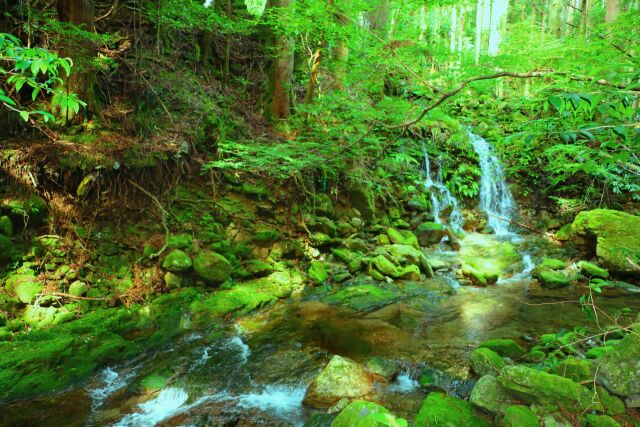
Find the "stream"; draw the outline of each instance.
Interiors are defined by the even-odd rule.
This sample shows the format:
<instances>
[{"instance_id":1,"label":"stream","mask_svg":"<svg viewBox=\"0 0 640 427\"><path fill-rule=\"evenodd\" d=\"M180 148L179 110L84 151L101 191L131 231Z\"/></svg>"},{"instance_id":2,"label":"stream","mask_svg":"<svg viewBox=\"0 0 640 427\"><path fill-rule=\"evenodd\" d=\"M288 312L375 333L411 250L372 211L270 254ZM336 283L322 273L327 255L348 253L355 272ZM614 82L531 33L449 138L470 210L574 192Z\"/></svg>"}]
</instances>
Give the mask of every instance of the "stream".
<instances>
[{"instance_id":1,"label":"stream","mask_svg":"<svg viewBox=\"0 0 640 427\"><path fill-rule=\"evenodd\" d=\"M468 354L482 341L494 338L513 338L524 343L542 334L557 332L570 325L588 324L587 319L577 304L552 305L547 302L577 299L570 289L548 294L533 285L530 272L543 256L563 256L565 250L538 237L517 235L506 221L516 209L499 164L485 140L470 134L481 160L482 176L481 209L496 216L488 221L496 234L469 233L461 238L462 252L482 253L483 249L509 240L522 257L497 284L485 288L463 286L452 270L437 270L435 278L415 283L378 285L403 295L376 305L352 299L350 305L335 304L332 298L343 287L375 283L365 276L355 278L343 285L318 287L231 323L223 330L191 330L163 351L143 354L124 365L106 367L87 382L60 393L10 405L2 409L0 424L63 426L253 426L301 426L315 410L302 404L308 384L335 353L363 362L377 356L397 361L401 372L392 383L377 383L375 400L400 416L412 419L428 391L437 388L462 397L467 397L473 386L467 367ZM432 179L426 150L426 189L434 188L458 210L458 205L439 178ZM600 307L610 312L635 304L634 310L640 309L640 304L619 296L601 297ZM431 250L427 257L456 265L461 255L442 245ZM143 387L140 381L156 374L163 379L153 391ZM429 386L421 386L418 381L424 374L433 378ZM442 204L437 195L434 209Z\"/></svg>"}]
</instances>

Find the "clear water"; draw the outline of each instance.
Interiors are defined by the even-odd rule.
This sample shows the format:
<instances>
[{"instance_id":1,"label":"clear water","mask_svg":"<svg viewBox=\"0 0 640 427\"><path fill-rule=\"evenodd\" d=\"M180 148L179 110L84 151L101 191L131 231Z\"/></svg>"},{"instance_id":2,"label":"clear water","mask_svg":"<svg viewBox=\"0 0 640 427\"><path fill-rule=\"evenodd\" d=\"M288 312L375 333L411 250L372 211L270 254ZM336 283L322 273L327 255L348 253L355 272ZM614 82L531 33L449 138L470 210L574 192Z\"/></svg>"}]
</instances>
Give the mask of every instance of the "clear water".
<instances>
[{"instance_id":1,"label":"clear water","mask_svg":"<svg viewBox=\"0 0 640 427\"><path fill-rule=\"evenodd\" d=\"M463 218L457 199L453 196L448 188L443 182L441 162L436 162L437 167L436 180L434 181L432 177L431 164L430 157L425 145L423 143L423 148L425 163L425 189L429 191L431 200L432 215L437 223L443 223L443 212L450 210L448 218L448 224L452 226L456 231L462 230Z\"/></svg>"},{"instance_id":2,"label":"clear water","mask_svg":"<svg viewBox=\"0 0 640 427\"><path fill-rule=\"evenodd\" d=\"M480 199L480 208L487 216L487 225L493 229L496 235L501 236L513 236L511 224L513 220L513 215L516 209L516 205L510 190L508 186L498 157L494 154L493 149L489 143L483 138L468 130L469 137L475 151L478 155L481 172Z\"/></svg>"}]
</instances>

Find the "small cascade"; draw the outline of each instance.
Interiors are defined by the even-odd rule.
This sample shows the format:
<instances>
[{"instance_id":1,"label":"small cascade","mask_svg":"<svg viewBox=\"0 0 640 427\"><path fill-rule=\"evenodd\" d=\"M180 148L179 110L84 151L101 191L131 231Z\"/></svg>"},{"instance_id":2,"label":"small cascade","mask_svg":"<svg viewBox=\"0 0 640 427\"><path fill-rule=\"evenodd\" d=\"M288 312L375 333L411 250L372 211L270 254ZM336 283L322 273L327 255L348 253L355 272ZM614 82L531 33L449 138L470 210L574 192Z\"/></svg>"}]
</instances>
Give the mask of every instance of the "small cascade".
<instances>
[{"instance_id":1,"label":"small cascade","mask_svg":"<svg viewBox=\"0 0 640 427\"><path fill-rule=\"evenodd\" d=\"M431 175L431 163L429 155L425 145L423 143L423 149L425 161L425 173L426 177L425 184L425 189L430 190L431 203L432 209L432 214L436 223L442 223L441 214L446 208L451 207L451 212L449 215L448 223L457 231L462 230L463 218L457 201L443 182L441 162L438 162L438 170L435 182Z\"/></svg>"},{"instance_id":2,"label":"small cascade","mask_svg":"<svg viewBox=\"0 0 640 427\"><path fill-rule=\"evenodd\" d=\"M468 130L469 137L475 151L480 159L481 178L480 197L480 208L487 216L487 225L493 229L496 235L512 235L510 228L512 217L515 210L515 202L510 191L505 179L503 171L499 160L493 152L491 145L483 138Z\"/></svg>"}]
</instances>

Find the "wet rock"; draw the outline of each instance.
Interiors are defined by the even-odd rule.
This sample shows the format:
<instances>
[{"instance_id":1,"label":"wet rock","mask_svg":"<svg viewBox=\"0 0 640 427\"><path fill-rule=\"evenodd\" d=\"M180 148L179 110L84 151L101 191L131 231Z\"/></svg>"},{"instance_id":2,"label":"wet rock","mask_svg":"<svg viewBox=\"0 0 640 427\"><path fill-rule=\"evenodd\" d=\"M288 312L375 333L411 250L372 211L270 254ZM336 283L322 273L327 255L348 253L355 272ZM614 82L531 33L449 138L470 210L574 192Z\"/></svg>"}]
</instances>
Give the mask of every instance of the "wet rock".
<instances>
[{"instance_id":1,"label":"wet rock","mask_svg":"<svg viewBox=\"0 0 640 427\"><path fill-rule=\"evenodd\" d=\"M269 247L273 245L273 244L282 240L282 235L276 230L262 230L255 233L251 239L252 243L260 247Z\"/></svg>"},{"instance_id":2,"label":"wet rock","mask_svg":"<svg viewBox=\"0 0 640 427\"><path fill-rule=\"evenodd\" d=\"M358 238L351 238L353 239L348 239L344 241L343 242L344 247L352 251L358 252L365 253L369 250L366 244L362 239Z\"/></svg>"},{"instance_id":3,"label":"wet rock","mask_svg":"<svg viewBox=\"0 0 640 427\"><path fill-rule=\"evenodd\" d=\"M499 424L502 427L539 427L539 421L537 415L528 407L520 405L513 405L507 407L504 411L504 415Z\"/></svg>"},{"instance_id":4,"label":"wet rock","mask_svg":"<svg viewBox=\"0 0 640 427\"><path fill-rule=\"evenodd\" d=\"M422 255L423 255L421 251L412 246L408 245L398 244L387 246L385 248L390 255L397 260L399 264L404 265L410 264L411 265L420 265L420 259Z\"/></svg>"},{"instance_id":5,"label":"wet rock","mask_svg":"<svg viewBox=\"0 0 640 427\"><path fill-rule=\"evenodd\" d=\"M397 424L393 423L396 418L392 413L382 406L375 403L362 400L358 400L349 404L342 410L331 424L331 427L384 427Z\"/></svg>"},{"instance_id":6,"label":"wet rock","mask_svg":"<svg viewBox=\"0 0 640 427\"><path fill-rule=\"evenodd\" d=\"M324 194L317 194L313 201L313 208L315 209L315 213L319 215L325 216L330 218L334 216L334 206L332 201L328 195Z\"/></svg>"},{"instance_id":7,"label":"wet rock","mask_svg":"<svg viewBox=\"0 0 640 427\"><path fill-rule=\"evenodd\" d=\"M559 405L571 411L596 410L602 412L604 409L601 403L593 400L593 393L587 388L569 379L540 371L524 366L505 366L497 380L502 386L510 390L517 397L528 403L534 403L542 405Z\"/></svg>"},{"instance_id":8,"label":"wet rock","mask_svg":"<svg viewBox=\"0 0 640 427\"><path fill-rule=\"evenodd\" d=\"M604 209L598 209L590 211L579 212L572 225L572 239L587 256L595 254L604 267L613 273L626 274L638 273L637 258L640 251L640 217L619 211Z\"/></svg>"},{"instance_id":9,"label":"wet rock","mask_svg":"<svg viewBox=\"0 0 640 427\"><path fill-rule=\"evenodd\" d=\"M312 232L309 236L309 240L313 246L320 247L324 247L328 246L332 244L332 238L328 235L324 233L320 232Z\"/></svg>"},{"instance_id":10,"label":"wet rock","mask_svg":"<svg viewBox=\"0 0 640 427\"><path fill-rule=\"evenodd\" d=\"M362 269L365 264L364 259L362 256L357 256L359 257L354 258L347 266L348 271L352 274L354 274Z\"/></svg>"},{"instance_id":11,"label":"wet rock","mask_svg":"<svg viewBox=\"0 0 640 427\"><path fill-rule=\"evenodd\" d=\"M312 218L307 218L306 223L308 229L313 232L320 232L328 235L334 238L337 234L337 227L334 222L330 219L325 217L310 217Z\"/></svg>"},{"instance_id":12,"label":"wet rock","mask_svg":"<svg viewBox=\"0 0 640 427\"><path fill-rule=\"evenodd\" d=\"M452 397L440 392L432 392L427 397L423 403L415 419L414 426L430 426L435 427L448 425L472 427L483 427L491 425L475 413L473 407L469 402Z\"/></svg>"},{"instance_id":13,"label":"wet rock","mask_svg":"<svg viewBox=\"0 0 640 427\"><path fill-rule=\"evenodd\" d=\"M448 269L448 264L445 262L439 259L435 258L429 258L428 260L433 271L444 270Z\"/></svg>"},{"instance_id":14,"label":"wet rock","mask_svg":"<svg viewBox=\"0 0 640 427\"><path fill-rule=\"evenodd\" d=\"M576 265L581 273L588 277L593 277L605 279L609 278L609 272L605 269L602 268L595 264L585 261L581 261Z\"/></svg>"},{"instance_id":15,"label":"wet rock","mask_svg":"<svg viewBox=\"0 0 640 427\"><path fill-rule=\"evenodd\" d=\"M406 280L417 281L419 281L421 276L420 275L420 270L418 266L414 265L408 265L402 269L399 274L399 278Z\"/></svg>"},{"instance_id":16,"label":"wet rock","mask_svg":"<svg viewBox=\"0 0 640 427\"><path fill-rule=\"evenodd\" d=\"M640 408L640 394L636 394L631 396L630 396L625 399L625 406L629 408Z\"/></svg>"},{"instance_id":17,"label":"wet rock","mask_svg":"<svg viewBox=\"0 0 640 427\"><path fill-rule=\"evenodd\" d=\"M399 371L397 363L391 360L382 357L376 356L366 360L365 365L366 370L373 375L378 379L387 382L391 382L397 375Z\"/></svg>"},{"instance_id":18,"label":"wet rock","mask_svg":"<svg viewBox=\"0 0 640 427\"><path fill-rule=\"evenodd\" d=\"M162 266L166 270L174 272L180 272L188 270L192 267L192 261L188 254L187 254L181 250L177 249L171 252L164 258Z\"/></svg>"},{"instance_id":19,"label":"wet rock","mask_svg":"<svg viewBox=\"0 0 640 427\"><path fill-rule=\"evenodd\" d=\"M541 284L546 287L551 289L555 289L569 286L571 280L567 275L562 272L550 270L541 270L537 272L537 277Z\"/></svg>"},{"instance_id":20,"label":"wet rock","mask_svg":"<svg viewBox=\"0 0 640 427\"><path fill-rule=\"evenodd\" d=\"M495 415L502 412L510 403L513 399L508 390L500 385L495 377L491 375L483 375L478 381L474 387L469 398L469 401L476 406L485 410Z\"/></svg>"},{"instance_id":21,"label":"wet rock","mask_svg":"<svg viewBox=\"0 0 640 427\"><path fill-rule=\"evenodd\" d=\"M263 277L268 276L273 273L274 269L269 263L259 260L249 260L245 265L246 270L249 272L252 277Z\"/></svg>"},{"instance_id":22,"label":"wet rock","mask_svg":"<svg viewBox=\"0 0 640 427\"><path fill-rule=\"evenodd\" d=\"M433 222L426 222L421 224L416 228L415 233L421 246L427 246L439 243L442 239L446 233L445 227L440 224Z\"/></svg>"},{"instance_id":23,"label":"wet rock","mask_svg":"<svg viewBox=\"0 0 640 427\"><path fill-rule=\"evenodd\" d=\"M215 252L207 251L203 251L196 256L193 261L193 267L196 274L208 284L220 284L230 277L232 269L232 266L225 257Z\"/></svg>"},{"instance_id":24,"label":"wet rock","mask_svg":"<svg viewBox=\"0 0 640 427\"><path fill-rule=\"evenodd\" d=\"M480 376L489 375L498 376L503 367L507 365L499 354L488 348L477 348L470 355L470 366L475 373Z\"/></svg>"},{"instance_id":25,"label":"wet rock","mask_svg":"<svg viewBox=\"0 0 640 427\"><path fill-rule=\"evenodd\" d=\"M350 359L335 355L328 364L311 383L304 399L304 403L312 407L323 408L331 406L343 398L354 399L362 398L372 393L374 389L371 375L367 373L361 365Z\"/></svg>"},{"instance_id":26,"label":"wet rock","mask_svg":"<svg viewBox=\"0 0 640 427\"><path fill-rule=\"evenodd\" d=\"M334 294L330 295L322 300L328 304L346 306L361 311L369 311L372 309L382 307L392 302L397 298L394 292L371 285L356 285L343 288Z\"/></svg>"},{"instance_id":27,"label":"wet rock","mask_svg":"<svg viewBox=\"0 0 640 427\"><path fill-rule=\"evenodd\" d=\"M611 392L624 397L640 394L640 337L633 334L628 334L620 343L598 359L599 366L596 373L596 381L601 385Z\"/></svg>"},{"instance_id":28,"label":"wet rock","mask_svg":"<svg viewBox=\"0 0 640 427\"><path fill-rule=\"evenodd\" d=\"M418 239L411 231L405 230L398 230L394 228L388 228L387 231L387 235L391 243L395 244L404 245L408 245L413 247L419 249Z\"/></svg>"},{"instance_id":29,"label":"wet rock","mask_svg":"<svg viewBox=\"0 0 640 427\"><path fill-rule=\"evenodd\" d=\"M482 342L479 346L479 348L487 348L495 352L501 356L510 358L515 360L519 358L525 354L525 350L516 342L510 339L493 339Z\"/></svg>"},{"instance_id":30,"label":"wet rock","mask_svg":"<svg viewBox=\"0 0 640 427\"><path fill-rule=\"evenodd\" d=\"M328 273L327 273L323 263L318 261L312 261L308 273L309 279L314 283L318 285L323 284L328 278Z\"/></svg>"},{"instance_id":31,"label":"wet rock","mask_svg":"<svg viewBox=\"0 0 640 427\"><path fill-rule=\"evenodd\" d=\"M558 259L550 258L543 258L542 262L541 262L540 266L542 269L551 270L562 270L566 268L566 262Z\"/></svg>"},{"instance_id":32,"label":"wet rock","mask_svg":"<svg viewBox=\"0 0 640 427\"><path fill-rule=\"evenodd\" d=\"M452 249L456 251L460 250L461 248L461 244L459 239L452 227L450 227L450 226L446 228L446 234L448 238L448 242Z\"/></svg>"},{"instance_id":33,"label":"wet rock","mask_svg":"<svg viewBox=\"0 0 640 427\"><path fill-rule=\"evenodd\" d=\"M340 248L334 248L331 252L335 258L343 263L348 265L352 260L358 256L359 255L353 252L348 249Z\"/></svg>"}]
</instances>

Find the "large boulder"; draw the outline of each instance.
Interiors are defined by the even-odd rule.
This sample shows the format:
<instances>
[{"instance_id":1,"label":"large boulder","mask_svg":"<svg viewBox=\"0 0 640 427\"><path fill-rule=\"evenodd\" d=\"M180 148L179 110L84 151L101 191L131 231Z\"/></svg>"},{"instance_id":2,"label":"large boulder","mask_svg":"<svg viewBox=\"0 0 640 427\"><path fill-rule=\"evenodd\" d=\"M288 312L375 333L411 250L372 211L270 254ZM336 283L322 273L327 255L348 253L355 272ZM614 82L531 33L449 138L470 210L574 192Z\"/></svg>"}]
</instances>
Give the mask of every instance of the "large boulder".
<instances>
[{"instance_id":1,"label":"large boulder","mask_svg":"<svg viewBox=\"0 0 640 427\"><path fill-rule=\"evenodd\" d=\"M395 416L384 407L375 403L362 400L357 400L346 406L331 423L330 427L386 427L392 425L391 422L396 420Z\"/></svg>"},{"instance_id":2,"label":"large boulder","mask_svg":"<svg viewBox=\"0 0 640 427\"><path fill-rule=\"evenodd\" d=\"M560 271L542 269L536 272L536 276L542 285L547 288L554 289L565 287L570 285L571 281L568 275Z\"/></svg>"},{"instance_id":3,"label":"large boulder","mask_svg":"<svg viewBox=\"0 0 640 427\"><path fill-rule=\"evenodd\" d=\"M513 399L508 390L500 385L495 377L490 375L485 375L479 379L473 389L469 398L469 401L476 406L494 414L502 413L506 407L510 404Z\"/></svg>"},{"instance_id":4,"label":"large boulder","mask_svg":"<svg viewBox=\"0 0 640 427\"><path fill-rule=\"evenodd\" d=\"M188 254L187 254L181 250L177 249L171 252L164 258L162 266L165 269L172 272L181 272L190 269L192 265L192 261Z\"/></svg>"},{"instance_id":5,"label":"large boulder","mask_svg":"<svg viewBox=\"0 0 640 427\"><path fill-rule=\"evenodd\" d=\"M559 405L570 411L579 412L590 410L603 411L603 404L593 399L593 392L584 386L576 383L570 379L536 370L525 366L515 365L504 367L498 379L500 384L521 400L530 404L551 405Z\"/></svg>"},{"instance_id":6,"label":"large boulder","mask_svg":"<svg viewBox=\"0 0 640 427\"><path fill-rule=\"evenodd\" d=\"M628 396L640 394L640 337L632 333L626 336L620 343L607 352L597 361L596 378L597 382L613 393L622 396Z\"/></svg>"},{"instance_id":7,"label":"large boulder","mask_svg":"<svg viewBox=\"0 0 640 427\"><path fill-rule=\"evenodd\" d=\"M471 368L476 374L481 376L488 375L498 376L503 367L507 365L506 364L500 355L488 348L476 348L470 355L470 364Z\"/></svg>"},{"instance_id":8,"label":"large boulder","mask_svg":"<svg viewBox=\"0 0 640 427\"><path fill-rule=\"evenodd\" d=\"M350 359L335 355L324 369L313 380L308 389L304 399L304 403L312 407L323 408L329 407L336 403L342 399L356 399L365 397L374 391L372 376L358 363Z\"/></svg>"},{"instance_id":9,"label":"large boulder","mask_svg":"<svg viewBox=\"0 0 640 427\"><path fill-rule=\"evenodd\" d=\"M479 346L479 348L486 348L491 350L504 357L508 357L512 359L517 359L521 357L525 354L525 350L517 343L510 339L493 339L482 342Z\"/></svg>"},{"instance_id":10,"label":"large boulder","mask_svg":"<svg viewBox=\"0 0 640 427\"><path fill-rule=\"evenodd\" d=\"M409 230L398 230L394 228L389 228L387 231L387 235L391 243L396 244L404 245L408 245L418 249L420 248L417 237Z\"/></svg>"},{"instance_id":11,"label":"large boulder","mask_svg":"<svg viewBox=\"0 0 640 427\"><path fill-rule=\"evenodd\" d=\"M308 271L308 276L311 281L315 284L320 285L324 283L329 277L327 273L323 263L319 261L312 261L310 267Z\"/></svg>"},{"instance_id":12,"label":"large boulder","mask_svg":"<svg viewBox=\"0 0 640 427\"><path fill-rule=\"evenodd\" d=\"M616 210L598 209L590 211L585 211L578 214L573 223L571 229L572 239L586 255L596 255L603 266L611 272L622 274L634 274L639 272L638 265L640 257L640 217Z\"/></svg>"},{"instance_id":13,"label":"large boulder","mask_svg":"<svg viewBox=\"0 0 640 427\"><path fill-rule=\"evenodd\" d=\"M452 397L440 392L432 392L427 397L423 403L415 419L414 426L419 427L445 427L452 426L481 427L490 426L490 424L475 413L473 405L466 401Z\"/></svg>"},{"instance_id":14,"label":"large boulder","mask_svg":"<svg viewBox=\"0 0 640 427\"><path fill-rule=\"evenodd\" d=\"M208 284L220 284L230 277L232 270L232 266L228 260L223 256L215 252L207 251L203 251L196 256L193 261L193 267L196 274L204 281Z\"/></svg>"},{"instance_id":15,"label":"large boulder","mask_svg":"<svg viewBox=\"0 0 640 427\"><path fill-rule=\"evenodd\" d=\"M508 407L504 411L504 415L500 424L503 427L539 427L539 421L537 415L528 407L520 405L513 405Z\"/></svg>"},{"instance_id":16,"label":"large boulder","mask_svg":"<svg viewBox=\"0 0 640 427\"><path fill-rule=\"evenodd\" d=\"M422 255L423 255L421 251L412 246L408 245L400 244L396 244L385 247L385 248L389 254L395 258L400 264L405 265L409 264L414 265L420 265L420 260Z\"/></svg>"},{"instance_id":17,"label":"large boulder","mask_svg":"<svg viewBox=\"0 0 640 427\"><path fill-rule=\"evenodd\" d=\"M426 222L421 224L415 229L415 233L421 246L427 246L432 244L436 244L440 242L446 233L445 227L441 224L433 222Z\"/></svg>"},{"instance_id":18,"label":"large boulder","mask_svg":"<svg viewBox=\"0 0 640 427\"><path fill-rule=\"evenodd\" d=\"M378 255L371 260L371 266L376 268L375 269L383 275L394 278L399 278L399 272L396 266L383 255Z\"/></svg>"}]
</instances>

